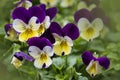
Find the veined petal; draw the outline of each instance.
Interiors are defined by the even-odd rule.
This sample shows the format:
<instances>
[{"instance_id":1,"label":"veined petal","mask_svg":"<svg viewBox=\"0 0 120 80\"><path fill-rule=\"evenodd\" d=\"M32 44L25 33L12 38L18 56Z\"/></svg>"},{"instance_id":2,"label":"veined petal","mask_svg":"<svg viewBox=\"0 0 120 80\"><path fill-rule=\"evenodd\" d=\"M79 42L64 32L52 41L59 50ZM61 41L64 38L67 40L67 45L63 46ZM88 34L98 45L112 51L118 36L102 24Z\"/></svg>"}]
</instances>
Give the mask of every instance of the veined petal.
<instances>
[{"instance_id":1,"label":"veined petal","mask_svg":"<svg viewBox=\"0 0 120 80\"><path fill-rule=\"evenodd\" d=\"M42 23L45 18L45 11L41 8L37 6L34 6L29 8L29 12L31 13L31 16L35 16L39 19L40 23L41 21Z\"/></svg>"},{"instance_id":2,"label":"veined petal","mask_svg":"<svg viewBox=\"0 0 120 80\"><path fill-rule=\"evenodd\" d=\"M52 20L56 15L58 11L56 7L51 7L53 8L48 8L46 11L46 15L50 17L50 20Z\"/></svg>"},{"instance_id":3,"label":"veined petal","mask_svg":"<svg viewBox=\"0 0 120 80\"><path fill-rule=\"evenodd\" d=\"M94 58L91 52L87 51L85 51L82 55L82 59L84 64L87 65L91 62L90 61L94 59Z\"/></svg>"},{"instance_id":4,"label":"veined petal","mask_svg":"<svg viewBox=\"0 0 120 80\"><path fill-rule=\"evenodd\" d=\"M43 68L48 68L52 63L52 61L50 57L43 53L42 53L39 58L38 58L34 61L34 65L35 67L40 69Z\"/></svg>"},{"instance_id":5,"label":"veined petal","mask_svg":"<svg viewBox=\"0 0 120 80\"><path fill-rule=\"evenodd\" d=\"M73 46L73 43L72 39L67 36L64 37L64 38L68 43L70 46Z\"/></svg>"},{"instance_id":6,"label":"veined petal","mask_svg":"<svg viewBox=\"0 0 120 80\"><path fill-rule=\"evenodd\" d=\"M30 29L26 29L26 31L22 32L19 36L19 40L24 42L25 41L26 41L30 38L34 37L38 37L39 36L37 31L34 31Z\"/></svg>"},{"instance_id":7,"label":"veined petal","mask_svg":"<svg viewBox=\"0 0 120 80\"><path fill-rule=\"evenodd\" d=\"M110 65L110 60L106 57L101 57L97 59L97 60L101 66L105 68L106 69L108 69Z\"/></svg>"},{"instance_id":8,"label":"veined petal","mask_svg":"<svg viewBox=\"0 0 120 80\"><path fill-rule=\"evenodd\" d=\"M89 64L86 69L86 70L93 78L97 73L98 75L101 71L101 68L98 61L91 60Z\"/></svg>"},{"instance_id":9,"label":"veined petal","mask_svg":"<svg viewBox=\"0 0 120 80\"><path fill-rule=\"evenodd\" d=\"M95 30L100 31L102 30L104 25L102 20L99 18L98 18L94 19L94 21L92 23L93 27L94 25Z\"/></svg>"},{"instance_id":10,"label":"veined petal","mask_svg":"<svg viewBox=\"0 0 120 80\"><path fill-rule=\"evenodd\" d=\"M24 32L26 29L27 23L26 25L23 21L19 19L15 19L13 22L13 27L16 31L22 33L20 32Z\"/></svg>"},{"instance_id":11,"label":"veined petal","mask_svg":"<svg viewBox=\"0 0 120 80\"><path fill-rule=\"evenodd\" d=\"M77 26L72 23L69 23L63 27L62 31L73 40L77 39L78 38L80 33L79 34L79 30Z\"/></svg>"},{"instance_id":12,"label":"veined petal","mask_svg":"<svg viewBox=\"0 0 120 80\"><path fill-rule=\"evenodd\" d=\"M52 48L49 46L45 46L43 49L44 52L49 56L53 56L54 53Z\"/></svg>"},{"instance_id":13,"label":"veined petal","mask_svg":"<svg viewBox=\"0 0 120 80\"><path fill-rule=\"evenodd\" d=\"M41 52L41 51L38 47L34 46L30 46L28 50L29 54L35 59L39 57Z\"/></svg>"},{"instance_id":14,"label":"veined petal","mask_svg":"<svg viewBox=\"0 0 120 80\"><path fill-rule=\"evenodd\" d=\"M84 31L89 27L90 23L88 20L89 19L83 18L82 18L78 20L78 26L80 31Z\"/></svg>"},{"instance_id":15,"label":"veined petal","mask_svg":"<svg viewBox=\"0 0 120 80\"><path fill-rule=\"evenodd\" d=\"M29 27L33 30L38 30L40 26L40 23L37 17L33 16L30 20L29 23Z\"/></svg>"}]
</instances>

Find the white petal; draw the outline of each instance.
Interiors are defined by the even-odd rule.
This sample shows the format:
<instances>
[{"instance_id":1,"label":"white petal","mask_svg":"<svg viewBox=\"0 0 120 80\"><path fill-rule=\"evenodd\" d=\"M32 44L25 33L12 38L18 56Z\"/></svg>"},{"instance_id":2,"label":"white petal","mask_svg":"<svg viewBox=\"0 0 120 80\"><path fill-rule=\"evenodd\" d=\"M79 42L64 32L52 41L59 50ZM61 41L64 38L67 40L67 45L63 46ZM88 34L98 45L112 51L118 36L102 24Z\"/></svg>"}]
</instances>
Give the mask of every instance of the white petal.
<instances>
[{"instance_id":1,"label":"white petal","mask_svg":"<svg viewBox=\"0 0 120 80\"><path fill-rule=\"evenodd\" d=\"M81 1L78 5L78 10L85 8L86 10L87 6L86 3L83 1Z\"/></svg>"},{"instance_id":2,"label":"white petal","mask_svg":"<svg viewBox=\"0 0 120 80\"><path fill-rule=\"evenodd\" d=\"M102 30L104 25L103 22L100 18L96 18L92 23L92 24L95 29L95 30L100 31Z\"/></svg>"},{"instance_id":3,"label":"white petal","mask_svg":"<svg viewBox=\"0 0 120 80\"><path fill-rule=\"evenodd\" d=\"M65 36L64 39L68 41L66 42L68 42L70 46L73 46L73 42L72 39L67 36Z\"/></svg>"},{"instance_id":4,"label":"white petal","mask_svg":"<svg viewBox=\"0 0 120 80\"><path fill-rule=\"evenodd\" d=\"M20 32L24 32L26 29L27 23L26 25L23 21L19 19L15 19L13 22L13 27L16 31L22 33Z\"/></svg>"},{"instance_id":5,"label":"white petal","mask_svg":"<svg viewBox=\"0 0 120 80\"><path fill-rule=\"evenodd\" d=\"M30 1L26 0L25 3L25 8L29 9L32 5L32 3Z\"/></svg>"},{"instance_id":6,"label":"white petal","mask_svg":"<svg viewBox=\"0 0 120 80\"><path fill-rule=\"evenodd\" d=\"M53 33L53 35L56 41L60 41L64 39L64 38L55 33Z\"/></svg>"},{"instance_id":7,"label":"white petal","mask_svg":"<svg viewBox=\"0 0 120 80\"><path fill-rule=\"evenodd\" d=\"M29 23L29 27L33 29L31 30L38 30L40 26L40 23L36 23L38 19L38 18L33 16L30 20Z\"/></svg>"},{"instance_id":8,"label":"white petal","mask_svg":"<svg viewBox=\"0 0 120 80\"><path fill-rule=\"evenodd\" d=\"M46 16L44 22L43 22L45 26L45 27L47 30L50 26L50 17L48 16Z\"/></svg>"},{"instance_id":9,"label":"white petal","mask_svg":"<svg viewBox=\"0 0 120 80\"><path fill-rule=\"evenodd\" d=\"M40 69L44 67L42 66L45 65L44 69L45 68L48 68L52 63L52 62L51 58L47 56L47 59L45 61L39 58L35 59L34 64L35 67Z\"/></svg>"},{"instance_id":10,"label":"white petal","mask_svg":"<svg viewBox=\"0 0 120 80\"><path fill-rule=\"evenodd\" d=\"M49 46L45 46L43 49L44 52L49 56L53 56L54 52L52 48Z\"/></svg>"},{"instance_id":11,"label":"white petal","mask_svg":"<svg viewBox=\"0 0 120 80\"><path fill-rule=\"evenodd\" d=\"M38 47L34 46L30 46L28 50L29 54L34 58L36 59L37 58L40 56L41 51Z\"/></svg>"},{"instance_id":12,"label":"white petal","mask_svg":"<svg viewBox=\"0 0 120 80\"><path fill-rule=\"evenodd\" d=\"M78 27L80 31L84 31L89 27L90 23L86 18L82 18L80 19L79 19L78 23Z\"/></svg>"}]
</instances>

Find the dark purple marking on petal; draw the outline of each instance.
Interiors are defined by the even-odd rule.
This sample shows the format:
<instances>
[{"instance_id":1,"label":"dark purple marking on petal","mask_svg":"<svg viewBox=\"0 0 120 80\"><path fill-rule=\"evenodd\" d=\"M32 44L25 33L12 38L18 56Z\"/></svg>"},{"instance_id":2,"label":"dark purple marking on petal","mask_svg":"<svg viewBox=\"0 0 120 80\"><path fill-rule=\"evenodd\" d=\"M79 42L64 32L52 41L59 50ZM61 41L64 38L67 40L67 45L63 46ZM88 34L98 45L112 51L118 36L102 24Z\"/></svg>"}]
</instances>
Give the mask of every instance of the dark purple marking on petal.
<instances>
[{"instance_id":1,"label":"dark purple marking on petal","mask_svg":"<svg viewBox=\"0 0 120 80\"><path fill-rule=\"evenodd\" d=\"M45 62L42 66L42 68L45 68L46 66Z\"/></svg>"},{"instance_id":2,"label":"dark purple marking on petal","mask_svg":"<svg viewBox=\"0 0 120 80\"><path fill-rule=\"evenodd\" d=\"M16 58L22 61L24 59L28 61L34 61L34 59L30 56L26 54L23 52L16 52L14 55Z\"/></svg>"},{"instance_id":3,"label":"dark purple marking on petal","mask_svg":"<svg viewBox=\"0 0 120 80\"><path fill-rule=\"evenodd\" d=\"M66 55L65 54L65 52L62 52L62 56Z\"/></svg>"},{"instance_id":4,"label":"dark purple marking on petal","mask_svg":"<svg viewBox=\"0 0 120 80\"><path fill-rule=\"evenodd\" d=\"M46 38L50 41L51 41L52 44L55 43L55 39L50 30L51 29L47 29L40 37L40 38L44 38L42 37Z\"/></svg>"},{"instance_id":5,"label":"dark purple marking on petal","mask_svg":"<svg viewBox=\"0 0 120 80\"><path fill-rule=\"evenodd\" d=\"M42 8L45 12L46 10L46 5L45 4L42 4L38 7Z\"/></svg>"},{"instance_id":6,"label":"dark purple marking on petal","mask_svg":"<svg viewBox=\"0 0 120 80\"><path fill-rule=\"evenodd\" d=\"M28 23L30 18L30 14L27 9L26 9L23 7L17 7L19 8L15 8L12 13L12 18L15 19L20 19L26 23Z\"/></svg>"},{"instance_id":7,"label":"dark purple marking on petal","mask_svg":"<svg viewBox=\"0 0 120 80\"><path fill-rule=\"evenodd\" d=\"M41 49L42 51L45 46L49 46L52 47L52 46L51 42L47 39L45 38L33 37L34 38L30 38L27 42L29 46L35 46Z\"/></svg>"},{"instance_id":8,"label":"dark purple marking on petal","mask_svg":"<svg viewBox=\"0 0 120 80\"><path fill-rule=\"evenodd\" d=\"M50 20L52 20L56 15L58 11L59 10L55 7L51 7L53 8L48 8L46 11L46 15L50 17Z\"/></svg>"},{"instance_id":9,"label":"dark purple marking on petal","mask_svg":"<svg viewBox=\"0 0 120 80\"><path fill-rule=\"evenodd\" d=\"M12 28L12 24L6 24L5 27L5 31L8 36L9 29L10 30Z\"/></svg>"},{"instance_id":10,"label":"dark purple marking on petal","mask_svg":"<svg viewBox=\"0 0 120 80\"><path fill-rule=\"evenodd\" d=\"M73 40L77 39L79 37L80 33L78 28L75 24L71 23L69 23L63 27L62 31Z\"/></svg>"},{"instance_id":11,"label":"dark purple marking on petal","mask_svg":"<svg viewBox=\"0 0 120 80\"><path fill-rule=\"evenodd\" d=\"M105 68L106 69L108 69L110 65L110 60L106 57L101 57L97 59L97 60L101 66Z\"/></svg>"},{"instance_id":12,"label":"dark purple marking on petal","mask_svg":"<svg viewBox=\"0 0 120 80\"><path fill-rule=\"evenodd\" d=\"M90 22L91 20L91 13L86 9L82 9L78 10L77 13L76 11L74 15L74 19L77 23L78 22L80 18L87 18Z\"/></svg>"},{"instance_id":13,"label":"dark purple marking on petal","mask_svg":"<svg viewBox=\"0 0 120 80\"><path fill-rule=\"evenodd\" d=\"M87 51L85 51L82 55L82 60L85 65L88 65L89 64L91 60L95 60L95 58L92 54L91 52Z\"/></svg>"},{"instance_id":14,"label":"dark purple marking on petal","mask_svg":"<svg viewBox=\"0 0 120 80\"><path fill-rule=\"evenodd\" d=\"M59 36L63 36L63 34L61 26L56 22L52 22L50 26L50 29L51 33L55 33L59 35Z\"/></svg>"},{"instance_id":15,"label":"dark purple marking on petal","mask_svg":"<svg viewBox=\"0 0 120 80\"><path fill-rule=\"evenodd\" d=\"M29 11L31 15L31 17L35 16L40 20L38 21L43 22L45 18L45 14L46 15L44 10L41 8L37 6L32 6L34 7L30 7L29 10Z\"/></svg>"}]
</instances>

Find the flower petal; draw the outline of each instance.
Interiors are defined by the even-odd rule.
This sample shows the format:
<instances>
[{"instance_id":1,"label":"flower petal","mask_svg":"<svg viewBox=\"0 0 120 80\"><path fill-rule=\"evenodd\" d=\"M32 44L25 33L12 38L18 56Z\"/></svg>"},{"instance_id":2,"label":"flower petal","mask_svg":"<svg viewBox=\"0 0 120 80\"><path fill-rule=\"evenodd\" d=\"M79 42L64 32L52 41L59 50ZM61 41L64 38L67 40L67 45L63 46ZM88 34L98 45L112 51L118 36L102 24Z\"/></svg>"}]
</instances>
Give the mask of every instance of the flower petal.
<instances>
[{"instance_id":1,"label":"flower petal","mask_svg":"<svg viewBox=\"0 0 120 80\"><path fill-rule=\"evenodd\" d=\"M27 31L22 32L19 36L19 40L23 42L28 40L30 38L34 37L38 37L39 36L37 31L34 31L30 29L25 30Z\"/></svg>"},{"instance_id":2,"label":"flower petal","mask_svg":"<svg viewBox=\"0 0 120 80\"><path fill-rule=\"evenodd\" d=\"M82 55L82 59L84 64L87 65L91 62L90 61L95 59L92 54L91 52L87 51L85 51Z\"/></svg>"},{"instance_id":3,"label":"flower petal","mask_svg":"<svg viewBox=\"0 0 120 80\"><path fill-rule=\"evenodd\" d=\"M50 20L52 20L56 15L58 11L56 7L51 7L53 8L48 8L46 11L46 15L50 17Z\"/></svg>"},{"instance_id":4,"label":"flower petal","mask_svg":"<svg viewBox=\"0 0 120 80\"><path fill-rule=\"evenodd\" d=\"M26 29L27 23L26 25L23 21L19 19L15 19L13 22L13 27L16 31L22 33L20 32L24 32Z\"/></svg>"},{"instance_id":5,"label":"flower petal","mask_svg":"<svg viewBox=\"0 0 120 80\"><path fill-rule=\"evenodd\" d=\"M25 4L25 8L29 9L32 5L32 2L28 0L26 0L25 3L22 4Z\"/></svg>"},{"instance_id":6,"label":"flower petal","mask_svg":"<svg viewBox=\"0 0 120 80\"><path fill-rule=\"evenodd\" d=\"M106 57L101 57L97 59L97 60L101 66L105 68L106 69L108 69L110 65L110 60Z\"/></svg>"},{"instance_id":7,"label":"flower petal","mask_svg":"<svg viewBox=\"0 0 120 80\"><path fill-rule=\"evenodd\" d=\"M53 56L54 53L52 48L49 46L45 46L43 49L44 52L49 56Z\"/></svg>"},{"instance_id":8,"label":"flower petal","mask_svg":"<svg viewBox=\"0 0 120 80\"><path fill-rule=\"evenodd\" d=\"M34 46L30 46L28 50L29 54L35 59L39 57L41 52L41 51L38 47Z\"/></svg>"},{"instance_id":9,"label":"flower petal","mask_svg":"<svg viewBox=\"0 0 120 80\"><path fill-rule=\"evenodd\" d=\"M11 29L13 25L11 24L6 24L4 29L5 29L6 34L9 35L8 33L10 29Z\"/></svg>"},{"instance_id":10,"label":"flower petal","mask_svg":"<svg viewBox=\"0 0 120 80\"><path fill-rule=\"evenodd\" d=\"M46 56L40 56L40 58L39 58L34 61L34 65L35 67L40 69L43 68L48 68L52 63L52 61L50 57L44 54ZM42 55L42 54L41 53L41 55Z\"/></svg>"},{"instance_id":11,"label":"flower petal","mask_svg":"<svg viewBox=\"0 0 120 80\"><path fill-rule=\"evenodd\" d=\"M79 34L79 30L77 26L72 23L69 23L63 27L62 31L73 40L77 39L78 38L80 33Z\"/></svg>"},{"instance_id":12,"label":"flower petal","mask_svg":"<svg viewBox=\"0 0 120 80\"><path fill-rule=\"evenodd\" d=\"M46 16L44 21L43 22L45 28L48 29L50 26L51 22L50 21L50 17L48 16Z\"/></svg>"},{"instance_id":13,"label":"flower petal","mask_svg":"<svg viewBox=\"0 0 120 80\"><path fill-rule=\"evenodd\" d=\"M31 46L35 46L39 48L40 50L44 50L42 49L46 46L48 46L52 47L52 46L51 42L47 39L45 38L34 37L32 38L31 38L27 41L30 47Z\"/></svg>"},{"instance_id":14,"label":"flower petal","mask_svg":"<svg viewBox=\"0 0 120 80\"><path fill-rule=\"evenodd\" d=\"M55 33L59 35L60 36L64 35L63 34L61 27L58 23L54 22L52 22L50 26L50 31L53 33Z\"/></svg>"},{"instance_id":15,"label":"flower petal","mask_svg":"<svg viewBox=\"0 0 120 80\"><path fill-rule=\"evenodd\" d=\"M27 10L23 7L18 7L17 9L16 7L12 13L12 18L15 19L20 19L27 24L30 18L30 13L27 11L29 10Z\"/></svg>"},{"instance_id":16,"label":"flower petal","mask_svg":"<svg viewBox=\"0 0 120 80\"><path fill-rule=\"evenodd\" d=\"M33 30L38 30L40 26L40 22L39 22L37 17L32 17L29 22L30 28Z\"/></svg>"},{"instance_id":17,"label":"flower petal","mask_svg":"<svg viewBox=\"0 0 120 80\"><path fill-rule=\"evenodd\" d=\"M41 8L37 6L34 6L29 8L29 12L31 13L31 16L35 16L39 19L40 23L41 21L42 23L45 18L45 11Z\"/></svg>"},{"instance_id":18,"label":"flower petal","mask_svg":"<svg viewBox=\"0 0 120 80\"><path fill-rule=\"evenodd\" d=\"M83 18L87 18L90 22L91 20L91 13L86 9L81 9L74 14L74 19L77 23L79 20L79 19Z\"/></svg>"},{"instance_id":19,"label":"flower petal","mask_svg":"<svg viewBox=\"0 0 120 80\"><path fill-rule=\"evenodd\" d=\"M40 6L39 7L43 9L45 12L46 10L46 5L44 4L40 4Z\"/></svg>"},{"instance_id":20,"label":"flower petal","mask_svg":"<svg viewBox=\"0 0 120 80\"><path fill-rule=\"evenodd\" d=\"M68 43L70 46L73 46L73 43L72 39L67 36L64 37L64 38Z\"/></svg>"}]
</instances>

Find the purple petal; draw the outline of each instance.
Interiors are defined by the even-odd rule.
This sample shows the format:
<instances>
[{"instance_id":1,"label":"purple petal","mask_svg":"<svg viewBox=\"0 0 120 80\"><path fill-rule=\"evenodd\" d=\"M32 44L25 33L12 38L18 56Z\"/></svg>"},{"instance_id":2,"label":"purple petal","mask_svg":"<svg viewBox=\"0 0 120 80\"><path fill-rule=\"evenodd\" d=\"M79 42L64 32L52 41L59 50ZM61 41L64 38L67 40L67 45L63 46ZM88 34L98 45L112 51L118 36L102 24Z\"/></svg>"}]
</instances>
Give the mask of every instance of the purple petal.
<instances>
[{"instance_id":1,"label":"purple petal","mask_svg":"<svg viewBox=\"0 0 120 80\"><path fill-rule=\"evenodd\" d=\"M34 7L30 7L29 10L29 11L31 15L32 16L30 17L35 16L40 20L38 21L43 22L45 18L45 14L46 15L44 10L41 8L37 6L32 6Z\"/></svg>"},{"instance_id":2,"label":"purple petal","mask_svg":"<svg viewBox=\"0 0 120 80\"><path fill-rule=\"evenodd\" d=\"M96 60L99 61L99 64L106 69L108 69L110 65L110 60L106 57L101 57Z\"/></svg>"},{"instance_id":3,"label":"purple petal","mask_svg":"<svg viewBox=\"0 0 120 80\"><path fill-rule=\"evenodd\" d=\"M42 4L38 7L42 8L45 12L46 10L46 5L45 4Z\"/></svg>"},{"instance_id":4,"label":"purple petal","mask_svg":"<svg viewBox=\"0 0 120 80\"><path fill-rule=\"evenodd\" d=\"M45 46L49 46L52 47L52 44L51 43L48 39L44 38L34 37L32 38L31 38L27 41L30 47L31 46L35 46L41 49L42 51Z\"/></svg>"},{"instance_id":5,"label":"purple petal","mask_svg":"<svg viewBox=\"0 0 120 80\"><path fill-rule=\"evenodd\" d=\"M34 59L30 56L26 54L23 52L16 52L14 55L16 58L22 61L24 59L28 61L34 61Z\"/></svg>"},{"instance_id":6,"label":"purple petal","mask_svg":"<svg viewBox=\"0 0 120 80\"><path fill-rule=\"evenodd\" d=\"M60 36L64 35L63 34L61 26L56 22L52 22L50 26L50 31L53 33L55 33L59 35Z\"/></svg>"},{"instance_id":7,"label":"purple petal","mask_svg":"<svg viewBox=\"0 0 120 80\"><path fill-rule=\"evenodd\" d=\"M82 55L82 59L84 64L87 65L91 62L90 61L95 59L92 54L91 52L87 51L85 51Z\"/></svg>"},{"instance_id":8,"label":"purple petal","mask_svg":"<svg viewBox=\"0 0 120 80\"><path fill-rule=\"evenodd\" d=\"M12 24L6 24L5 27L5 29L6 35L8 31L12 28Z\"/></svg>"},{"instance_id":9,"label":"purple petal","mask_svg":"<svg viewBox=\"0 0 120 80\"><path fill-rule=\"evenodd\" d=\"M27 10L23 7L19 7L15 9L14 10L12 13L12 18L15 19L20 19L26 23L28 23L29 19L30 19L30 15L28 11L29 10Z\"/></svg>"},{"instance_id":10,"label":"purple petal","mask_svg":"<svg viewBox=\"0 0 120 80\"><path fill-rule=\"evenodd\" d=\"M53 7L46 10L46 15L48 15L49 16L51 20L55 17L58 11L59 10L55 7Z\"/></svg>"},{"instance_id":11,"label":"purple petal","mask_svg":"<svg viewBox=\"0 0 120 80\"><path fill-rule=\"evenodd\" d=\"M91 21L91 13L86 9L81 9L74 14L74 19L77 23L79 19L82 18L86 18Z\"/></svg>"},{"instance_id":12,"label":"purple petal","mask_svg":"<svg viewBox=\"0 0 120 80\"><path fill-rule=\"evenodd\" d=\"M50 30L51 29L48 29L44 32L45 33L40 36L41 37L43 38L44 37L48 39L49 39L49 42L50 40L52 44L55 43L55 40Z\"/></svg>"},{"instance_id":13,"label":"purple petal","mask_svg":"<svg viewBox=\"0 0 120 80\"><path fill-rule=\"evenodd\" d=\"M77 39L78 38L80 33L78 27L72 23L67 23L69 24L65 25L65 27L63 27L62 31L73 40Z\"/></svg>"}]
</instances>

